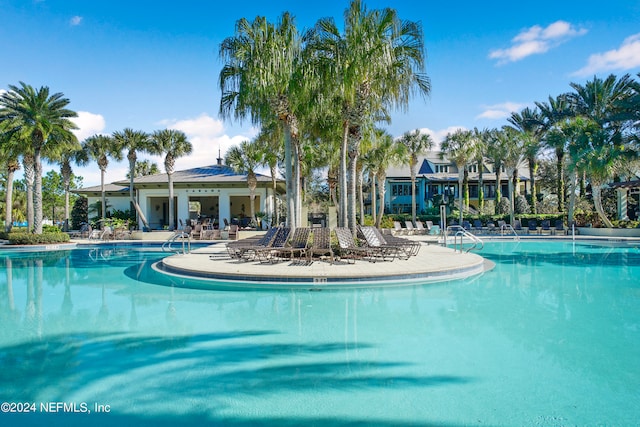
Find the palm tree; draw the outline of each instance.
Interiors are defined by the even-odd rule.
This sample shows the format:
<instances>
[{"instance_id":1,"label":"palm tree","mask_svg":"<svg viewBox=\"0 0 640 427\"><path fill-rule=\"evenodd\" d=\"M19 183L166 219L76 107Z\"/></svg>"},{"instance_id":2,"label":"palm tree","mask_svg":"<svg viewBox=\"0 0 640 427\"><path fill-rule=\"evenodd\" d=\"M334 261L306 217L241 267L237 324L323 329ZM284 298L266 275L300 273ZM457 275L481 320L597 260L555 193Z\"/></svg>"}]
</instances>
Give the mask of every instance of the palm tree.
<instances>
[{"instance_id":1,"label":"palm tree","mask_svg":"<svg viewBox=\"0 0 640 427\"><path fill-rule=\"evenodd\" d=\"M69 203L71 183L73 172L71 164L73 163L78 164L86 163L86 154L79 144L77 147L65 149L59 156L59 161L65 194L65 219L63 229L63 231L68 231L70 212Z\"/></svg>"},{"instance_id":2,"label":"palm tree","mask_svg":"<svg viewBox=\"0 0 640 427\"><path fill-rule=\"evenodd\" d=\"M362 135L362 126L368 120L386 117L388 107L407 108L410 96L415 92L428 96L430 90L430 82L424 71L424 49L422 29L420 23L400 20L395 10L389 8L369 11L360 0L353 0L345 13L344 32L342 36L332 17L319 20L315 28L316 37L312 43L312 49L319 59L326 83L325 87L334 90L329 95L340 108L343 129L341 150L340 185L341 195L348 194L348 219L349 227L354 228L356 223L356 169ZM346 184L347 154L349 159L349 185ZM343 202L340 211L345 211Z\"/></svg>"},{"instance_id":3,"label":"palm tree","mask_svg":"<svg viewBox=\"0 0 640 427\"><path fill-rule=\"evenodd\" d=\"M527 107L518 113L512 113L508 120L520 134L520 138L523 144L524 155L528 163L531 186L531 206L533 215L537 213L537 196L536 177L538 166L538 158L543 148L542 139L544 134L543 115L539 109L532 109Z\"/></svg>"},{"instance_id":4,"label":"palm tree","mask_svg":"<svg viewBox=\"0 0 640 427\"><path fill-rule=\"evenodd\" d=\"M510 126L503 126L503 128L496 133L496 143L500 147L499 151L503 152L503 163L506 170L508 181L508 186L510 214L510 224L514 225L514 220L516 189L515 185L517 181L517 175L518 167L522 161L524 153L524 141L519 132Z\"/></svg>"},{"instance_id":5,"label":"palm tree","mask_svg":"<svg viewBox=\"0 0 640 427\"><path fill-rule=\"evenodd\" d=\"M380 228L382 219L384 214L386 189L385 185L387 169L393 164L401 163L406 154L404 145L398 144L387 132L376 128L373 139L373 147L365 155L366 160L376 178L377 184L379 204L375 222L376 227ZM372 208L374 207L375 193L376 186L372 185Z\"/></svg>"},{"instance_id":6,"label":"palm tree","mask_svg":"<svg viewBox=\"0 0 640 427\"><path fill-rule=\"evenodd\" d=\"M485 159L491 138L490 131L487 129L479 130L475 127L473 131L474 145L475 146L474 159L477 163L478 175L478 210L482 213L484 206L484 182L483 178Z\"/></svg>"},{"instance_id":7,"label":"palm tree","mask_svg":"<svg viewBox=\"0 0 640 427\"><path fill-rule=\"evenodd\" d=\"M252 23L243 18L236 23L235 35L224 40L220 46L219 53L225 64L219 75L219 85L222 92L220 107L220 113L223 118L233 117L241 120L249 116L252 123L268 122L277 119L283 124L284 130L285 173L287 192L287 223L295 227L301 222L298 214L300 203L299 196L299 171L298 156L299 120L298 113L301 104L309 103L309 85L313 83L312 68L303 66L302 61L303 40L296 27L293 16L285 11L274 26L263 17L256 17Z\"/></svg>"},{"instance_id":8,"label":"palm tree","mask_svg":"<svg viewBox=\"0 0 640 427\"><path fill-rule=\"evenodd\" d=\"M102 208L101 213L103 224L106 217L106 208L105 175L109 162L109 156L117 161L122 160L122 151L118 145L114 143L113 138L107 135L94 135L87 138L82 144L84 154L83 159L87 161L92 160L96 161L101 172L101 192Z\"/></svg>"},{"instance_id":9,"label":"palm tree","mask_svg":"<svg viewBox=\"0 0 640 427\"><path fill-rule=\"evenodd\" d=\"M410 169L412 188L411 194L412 198L412 222L415 226L416 220L416 197L415 193L416 181L416 170L418 163L418 157L433 147L434 143L430 136L427 134L421 133L419 129L412 132L407 132L400 138L399 143L403 144L406 148L406 154Z\"/></svg>"},{"instance_id":10,"label":"palm tree","mask_svg":"<svg viewBox=\"0 0 640 427\"><path fill-rule=\"evenodd\" d=\"M138 152L149 152L151 148L151 143L150 136L146 133L142 131L136 131L130 128L127 128L122 131L117 131L113 133L112 138L116 145L122 150L128 150L127 158L129 163L129 175L130 185L129 185L131 209L136 211L140 220L143 224L145 228L149 227L148 222L137 201L134 186L135 170Z\"/></svg>"},{"instance_id":11,"label":"palm tree","mask_svg":"<svg viewBox=\"0 0 640 427\"><path fill-rule=\"evenodd\" d=\"M260 166L264 166L269 167L272 186L273 207L274 213L273 223L279 224L279 213L277 191L277 167L282 155L282 144L281 142L283 138L282 127L277 121L271 121L262 127L260 132L257 136L254 141L261 156Z\"/></svg>"},{"instance_id":12,"label":"palm tree","mask_svg":"<svg viewBox=\"0 0 640 427\"><path fill-rule=\"evenodd\" d=\"M172 129L167 129L154 132L151 136L151 146L148 151L155 153L165 153L164 163L166 172L168 177L169 201L169 229L174 231L176 224L174 213L174 205L173 176L176 158L191 154L193 148L191 143L189 142L185 133L181 131Z\"/></svg>"},{"instance_id":13,"label":"palm tree","mask_svg":"<svg viewBox=\"0 0 640 427\"><path fill-rule=\"evenodd\" d=\"M144 176L159 174L160 170L157 164L148 160L136 161L135 172L135 177L139 177ZM130 174L128 172L125 177L130 180Z\"/></svg>"},{"instance_id":14,"label":"palm tree","mask_svg":"<svg viewBox=\"0 0 640 427\"><path fill-rule=\"evenodd\" d=\"M579 136L582 143L575 144L574 153L579 157L573 157L574 162L583 164L583 168L591 182L595 207L597 212L606 226L611 228L611 223L603 212L601 198L601 186L607 183L613 177L621 159L628 158L636 153L628 146L625 132L631 117L627 108L637 94L637 84L628 73L618 79L612 74L604 80L596 77L584 85L570 83L575 92L566 95L574 115L585 117L585 122L579 122ZM574 165L574 169L578 169L578 165Z\"/></svg>"},{"instance_id":15,"label":"palm tree","mask_svg":"<svg viewBox=\"0 0 640 427\"><path fill-rule=\"evenodd\" d=\"M61 93L55 93L51 95L48 87L44 86L37 90L21 81L19 86L9 85L9 91L4 93L0 97L0 122L5 122L9 132L18 132L24 140L29 140L30 144L29 150L33 155L34 177L33 196L34 218L33 226L35 233L42 234L43 207L42 202L42 154L48 150L50 145L64 141L77 141L71 130L77 128L70 118L78 116L75 112L66 108L70 101Z\"/></svg>"},{"instance_id":16,"label":"palm tree","mask_svg":"<svg viewBox=\"0 0 640 427\"><path fill-rule=\"evenodd\" d=\"M561 95L555 98L550 96L548 102L536 102L537 107L539 108L544 119L543 124L545 132L544 141L546 146L554 150L556 157L556 191L558 199L558 212L564 212L565 206L564 159L568 140L563 128L569 119L571 114L569 108L566 95Z\"/></svg>"},{"instance_id":17,"label":"palm tree","mask_svg":"<svg viewBox=\"0 0 640 427\"><path fill-rule=\"evenodd\" d=\"M247 183L250 193L250 213L252 222L256 223L255 210L255 192L257 185L257 177L255 172L261 161L261 153L259 147L254 143L248 141L244 141L238 146L232 146L227 152L225 156L225 163L238 173L245 173L247 176Z\"/></svg>"},{"instance_id":18,"label":"palm tree","mask_svg":"<svg viewBox=\"0 0 640 427\"><path fill-rule=\"evenodd\" d=\"M461 225L463 221L463 214L464 210L462 186L467 165L474 157L475 143L472 132L468 130L459 129L447 135L441 145L441 158L446 157L454 162L458 170L459 175L458 180L459 204L460 215L459 220Z\"/></svg>"}]
</instances>

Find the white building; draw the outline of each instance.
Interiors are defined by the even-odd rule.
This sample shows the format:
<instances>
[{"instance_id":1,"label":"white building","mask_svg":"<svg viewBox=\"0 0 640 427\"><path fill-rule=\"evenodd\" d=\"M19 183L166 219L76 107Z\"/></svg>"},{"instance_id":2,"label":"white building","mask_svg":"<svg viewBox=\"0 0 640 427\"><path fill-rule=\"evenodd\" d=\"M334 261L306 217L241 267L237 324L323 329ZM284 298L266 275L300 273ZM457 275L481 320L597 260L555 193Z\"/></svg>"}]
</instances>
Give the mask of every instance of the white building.
<instances>
[{"instance_id":1,"label":"white building","mask_svg":"<svg viewBox=\"0 0 640 427\"><path fill-rule=\"evenodd\" d=\"M175 219L184 221L212 219L215 225L224 224L225 220L246 225L250 219L250 195L246 174L238 174L226 165L218 164L174 172L173 177ZM138 203L148 222L150 230L161 230L169 227L168 178L166 173L137 177L134 181L134 186ZM254 204L255 212L264 212L267 221L274 220L276 207L275 198L284 191L283 180L278 180L275 195L270 176L257 174L257 185ZM112 183L105 186L108 207L107 212L130 209L128 179ZM88 198L89 205L102 200L100 185L76 190L75 192ZM141 230L143 226L139 220L138 225Z\"/></svg>"}]
</instances>

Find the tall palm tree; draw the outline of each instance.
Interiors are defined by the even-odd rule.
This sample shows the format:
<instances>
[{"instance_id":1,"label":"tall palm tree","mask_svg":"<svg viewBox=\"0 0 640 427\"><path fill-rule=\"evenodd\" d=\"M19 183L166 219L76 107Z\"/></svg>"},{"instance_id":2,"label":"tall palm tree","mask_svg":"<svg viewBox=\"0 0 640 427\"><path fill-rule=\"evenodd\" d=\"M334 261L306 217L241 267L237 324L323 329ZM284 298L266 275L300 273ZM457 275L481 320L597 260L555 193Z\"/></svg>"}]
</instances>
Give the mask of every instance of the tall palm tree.
<instances>
[{"instance_id":1,"label":"tall palm tree","mask_svg":"<svg viewBox=\"0 0 640 427\"><path fill-rule=\"evenodd\" d=\"M475 140L471 131L462 129L459 129L447 135L441 145L441 158L446 157L454 162L458 170L459 211L459 223L462 224L464 211L462 186L467 166L474 157L475 147Z\"/></svg>"},{"instance_id":2,"label":"tall palm tree","mask_svg":"<svg viewBox=\"0 0 640 427\"><path fill-rule=\"evenodd\" d=\"M117 131L113 133L112 138L116 145L122 150L127 151L127 158L129 163L130 185L129 185L131 209L136 211L139 218L145 228L149 228L148 222L137 201L134 188L135 170L138 152L148 152L152 149L150 136L146 132L134 130L130 128L127 128L122 131Z\"/></svg>"},{"instance_id":3,"label":"tall palm tree","mask_svg":"<svg viewBox=\"0 0 640 427\"><path fill-rule=\"evenodd\" d=\"M254 142L244 141L239 145L232 146L227 152L225 156L225 163L237 172L246 174L247 183L250 193L250 213L252 222L256 223L255 210L255 192L257 185L256 169L261 164L261 153L259 148Z\"/></svg>"},{"instance_id":4,"label":"tall palm tree","mask_svg":"<svg viewBox=\"0 0 640 427\"><path fill-rule=\"evenodd\" d=\"M544 137L544 142L547 147L554 150L556 157L556 191L558 199L558 212L565 212L564 159L568 142L567 136L564 131L564 126L568 121L571 116L566 95L561 95L557 97L549 97L548 102L536 102L536 105L540 110L543 117Z\"/></svg>"},{"instance_id":5,"label":"tall palm tree","mask_svg":"<svg viewBox=\"0 0 640 427\"><path fill-rule=\"evenodd\" d=\"M385 185L387 169L394 164L399 164L406 155L404 146L398 143L385 131L377 128L374 135L374 141L373 148L366 153L367 162L371 167L372 171L376 178L377 186L373 186L372 193L372 208L375 197L375 187L377 187L379 204L375 223L376 227L380 228L382 219L384 215L386 186Z\"/></svg>"},{"instance_id":6,"label":"tall palm tree","mask_svg":"<svg viewBox=\"0 0 640 427\"><path fill-rule=\"evenodd\" d=\"M282 150L283 146L282 142L283 138L282 126L277 121L273 120L271 122L264 124L254 141L261 156L260 166L268 167L270 171L272 190L274 217L271 221L275 224L279 224L279 212L277 192L277 171L278 163L282 157Z\"/></svg>"},{"instance_id":7,"label":"tall palm tree","mask_svg":"<svg viewBox=\"0 0 640 427\"><path fill-rule=\"evenodd\" d=\"M106 208L105 176L110 157L117 161L122 160L122 149L114 142L113 138L107 135L93 135L84 140L82 144L82 148L84 152L83 159L85 161L92 160L96 161L101 172L101 194L102 208L101 213L103 224L106 217Z\"/></svg>"},{"instance_id":8,"label":"tall palm tree","mask_svg":"<svg viewBox=\"0 0 640 427\"><path fill-rule=\"evenodd\" d=\"M537 194L536 177L538 166L538 158L543 148L542 140L544 133L543 116L539 109L532 109L526 106L522 111L512 113L508 120L520 134L520 138L523 144L524 155L527 160L529 169L531 193L531 203L532 213L537 214Z\"/></svg>"},{"instance_id":9,"label":"tall palm tree","mask_svg":"<svg viewBox=\"0 0 640 427\"><path fill-rule=\"evenodd\" d=\"M388 108L407 108L410 96L416 92L424 96L430 93L430 81L424 72L424 49L422 27L418 22L400 20L395 10L389 8L369 11L360 0L353 0L345 13L343 35L332 18L320 19L316 25L312 49L320 60L321 68L327 83L325 87L334 90L329 96L334 99L341 109L343 132L341 149L340 188L342 194L348 194L348 224L353 229L356 223L355 195L357 159L359 155L363 124L372 118L376 121L386 116ZM345 186L346 178L347 154L349 159L349 183Z\"/></svg>"},{"instance_id":10,"label":"tall palm tree","mask_svg":"<svg viewBox=\"0 0 640 427\"><path fill-rule=\"evenodd\" d=\"M522 161L524 154L524 140L519 132L512 127L508 126L503 126L503 128L496 133L495 141L503 154L503 163L506 171L508 182L510 221L511 225L514 225L515 209L516 187L518 167Z\"/></svg>"},{"instance_id":11,"label":"tall palm tree","mask_svg":"<svg viewBox=\"0 0 640 427\"><path fill-rule=\"evenodd\" d=\"M6 122L7 129L11 132L18 132L22 138L29 140L30 145L29 149L33 155L34 176L33 197L34 216L33 229L38 234L42 233L43 208L42 203L42 154L48 150L50 145L64 141L77 141L71 130L77 128L70 118L78 116L76 112L66 108L70 101L61 93L55 93L51 95L48 87L44 86L37 90L21 81L19 86L9 85L9 90L0 96L0 122ZM55 134L57 138L50 138Z\"/></svg>"},{"instance_id":12,"label":"tall palm tree","mask_svg":"<svg viewBox=\"0 0 640 427\"><path fill-rule=\"evenodd\" d=\"M485 159L491 138L489 129L478 130L478 129L474 127L473 134L475 150L474 155L474 159L477 165L478 173L478 209L481 213L484 208L484 182L483 177L484 171Z\"/></svg>"},{"instance_id":13,"label":"tall palm tree","mask_svg":"<svg viewBox=\"0 0 640 427\"><path fill-rule=\"evenodd\" d=\"M176 221L174 213L174 204L173 175L175 167L175 159L192 153L193 147L189 141L185 133L181 131L172 129L156 130L151 136L151 145L148 150L153 153L165 153L164 165L168 178L169 200L169 229L174 230L176 225Z\"/></svg>"},{"instance_id":14,"label":"tall palm tree","mask_svg":"<svg viewBox=\"0 0 640 427\"><path fill-rule=\"evenodd\" d=\"M68 231L70 214L70 194L72 175L73 175L72 164L81 164L86 162L86 154L80 145L76 147L70 147L61 152L57 157L61 168L61 174L63 181L63 185L65 193L65 219L63 229L63 231Z\"/></svg>"},{"instance_id":15,"label":"tall palm tree","mask_svg":"<svg viewBox=\"0 0 640 427\"><path fill-rule=\"evenodd\" d=\"M416 131L404 133L398 142L406 147L406 156L410 169L412 192L411 190L412 216L412 222L415 226L416 220L416 197L415 193L417 168L418 164L418 157L433 148L434 142L428 134L421 133L419 129L414 130Z\"/></svg>"},{"instance_id":16,"label":"tall palm tree","mask_svg":"<svg viewBox=\"0 0 640 427\"><path fill-rule=\"evenodd\" d=\"M605 80L597 77L583 85L571 83L574 92L568 93L567 97L574 115L584 117L585 121L579 129L582 142L574 152L580 153L580 146L589 149L573 161L581 161L586 166L582 167L591 182L595 207L604 224L610 227L611 223L606 217L602 208L600 187L613 178L614 173L618 168L620 160L635 154L627 143L626 133L630 116L627 107L637 94L637 84L628 73L618 79L615 75L609 75Z\"/></svg>"},{"instance_id":17,"label":"tall palm tree","mask_svg":"<svg viewBox=\"0 0 640 427\"><path fill-rule=\"evenodd\" d=\"M233 117L240 120L249 116L253 124L278 120L283 124L284 132L285 174L287 193L287 223L293 226L299 225L301 220L298 214L300 203L299 196L299 185L298 142L300 131L299 115L300 105L309 102L309 85L314 84L313 68L303 66L302 57L303 40L296 27L293 16L285 11L274 26L263 17L257 17L251 22L243 18L236 23L235 35L227 38L220 44L219 53L225 64L220 72L219 85L222 92L220 107L220 113L223 118Z\"/></svg>"}]
</instances>

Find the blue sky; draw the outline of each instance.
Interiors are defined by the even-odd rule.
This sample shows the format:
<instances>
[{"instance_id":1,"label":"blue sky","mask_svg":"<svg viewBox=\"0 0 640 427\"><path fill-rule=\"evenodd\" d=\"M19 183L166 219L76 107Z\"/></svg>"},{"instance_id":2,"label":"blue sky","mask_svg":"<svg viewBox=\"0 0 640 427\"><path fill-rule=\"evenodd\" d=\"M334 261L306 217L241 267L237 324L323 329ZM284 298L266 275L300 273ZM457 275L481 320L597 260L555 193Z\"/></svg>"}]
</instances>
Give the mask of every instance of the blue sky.
<instances>
[{"instance_id":1,"label":"blue sky","mask_svg":"<svg viewBox=\"0 0 640 427\"><path fill-rule=\"evenodd\" d=\"M220 93L217 80L222 65L217 53L220 41L233 34L235 22L241 17L252 19L260 14L273 21L285 10L295 15L298 28L309 28L321 17L333 16L340 26L348 1L303 2L286 0L227 2L188 0L180 2L122 0L0 0L0 91L21 80L35 87L49 86L52 92L63 92L71 101L70 108L79 112L77 136L81 139L96 133L108 133L128 127L148 131L170 127L185 131L194 145L193 156L177 160L178 169L214 163L219 149L223 152L231 145L256 134L250 123L222 122L218 116ZM426 71L432 82L432 95L426 100L415 98L406 112L396 112L387 128L394 137L417 127L432 134L437 141L454 128L501 127L510 113L570 90L569 82L583 83L597 75L640 73L640 0L611 0L606 2L558 1L517 2L509 1L480 2L476 1L441 2L365 0L368 9L393 6L402 18L422 22L427 56ZM100 183L96 166L75 169L87 186ZM110 163L106 182L124 179L127 167L124 163ZM161 158L152 158L162 167Z\"/></svg>"}]
</instances>

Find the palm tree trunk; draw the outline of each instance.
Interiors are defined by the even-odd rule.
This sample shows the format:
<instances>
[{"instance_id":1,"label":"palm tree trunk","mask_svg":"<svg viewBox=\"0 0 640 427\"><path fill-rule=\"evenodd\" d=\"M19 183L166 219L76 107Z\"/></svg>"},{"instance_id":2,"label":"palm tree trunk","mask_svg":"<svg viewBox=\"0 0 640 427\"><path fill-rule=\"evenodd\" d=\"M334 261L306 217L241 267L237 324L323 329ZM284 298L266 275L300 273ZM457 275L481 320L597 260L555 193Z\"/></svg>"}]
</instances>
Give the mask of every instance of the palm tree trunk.
<instances>
[{"instance_id":1,"label":"palm tree trunk","mask_svg":"<svg viewBox=\"0 0 640 427\"><path fill-rule=\"evenodd\" d=\"M13 223L12 214L13 204L12 195L13 191L14 169L9 165L6 182L5 197L5 232L10 232L12 227L12 221Z\"/></svg>"},{"instance_id":2,"label":"palm tree trunk","mask_svg":"<svg viewBox=\"0 0 640 427\"><path fill-rule=\"evenodd\" d=\"M169 230L175 230L175 224L176 224L174 212L175 207L174 206L175 202L174 201L174 191L173 184L172 173L167 173L168 177L169 202L168 204L169 208Z\"/></svg>"},{"instance_id":3,"label":"palm tree trunk","mask_svg":"<svg viewBox=\"0 0 640 427\"><path fill-rule=\"evenodd\" d=\"M43 226L43 215L42 192L42 173L41 154L39 148L34 151L34 179L35 177L33 196L34 218L34 232L37 234L42 234Z\"/></svg>"},{"instance_id":4,"label":"palm tree trunk","mask_svg":"<svg viewBox=\"0 0 640 427\"><path fill-rule=\"evenodd\" d=\"M378 183L378 188L380 203L378 209L378 215L376 219L376 228L380 228L382 220L384 213L385 202L384 204L386 190L385 185L386 175L383 170L377 177Z\"/></svg>"},{"instance_id":5,"label":"palm tree trunk","mask_svg":"<svg viewBox=\"0 0 640 427\"><path fill-rule=\"evenodd\" d=\"M35 173L34 169L33 158L31 155L25 155L23 159L23 163L25 180L26 184L27 208L27 219L28 231L32 231L34 224L34 214L33 197L34 177Z\"/></svg>"},{"instance_id":6,"label":"palm tree trunk","mask_svg":"<svg viewBox=\"0 0 640 427\"><path fill-rule=\"evenodd\" d=\"M136 199L134 186L135 170L136 159L129 155L130 179L130 202L133 209L137 212L139 220L143 223L144 227L149 228L149 225L145 215L142 211ZM105 215L104 211L102 215Z\"/></svg>"},{"instance_id":7,"label":"palm tree trunk","mask_svg":"<svg viewBox=\"0 0 640 427\"><path fill-rule=\"evenodd\" d=\"M358 190L358 201L360 217L359 221L360 225L364 225L364 206L363 183L363 174L364 172L361 166L358 169L358 179L357 184Z\"/></svg>"},{"instance_id":8,"label":"palm tree trunk","mask_svg":"<svg viewBox=\"0 0 640 427\"><path fill-rule=\"evenodd\" d=\"M495 202L495 213L498 214L499 212L499 206L501 199L502 195L501 194L501 172L500 167L496 167L496 181Z\"/></svg>"},{"instance_id":9,"label":"palm tree trunk","mask_svg":"<svg viewBox=\"0 0 640 427\"><path fill-rule=\"evenodd\" d=\"M517 169L513 168L513 169L507 169L508 183L509 201L510 223L513 227L515 216L515 198L516 194L515 187L515 183L517 175L516 174Z\"/></svg>"},{"instance_id":10,"label":"palm tree trunk","mask_svg":"<svg viewBox=\"0 0 640 427\"><path fill-rule=\"evenodd\" d=\"M347 157L348 135L349 124L347 120L344 124L342 141L340 154L340 158L339 183L339 226L344 227L348 225L348 207L347 196L348 192L347 187Z\"/></svg>"},{"instance_id":11,"label":"palm tree trunk","mask_svg":"<svg viewBox=\"0 0 640 427\"><path fill-rule=\"evenodd\" d=\"M294 228L300 227L302 224L302 181L300 152L300 148L299 141L296 140L294 146L294 183L295 187L294 190L295 200L294 198L295 206L295 213L293 229Z\"/></svg>"},{"instance_id":12,"label":"palm tree trunk","mask_svg":"<svg viewBox=\"0 0 640 427\"><path fill-rule=\"evenodd\" d=\"M415 165L412 164L410 173L411 175L411 201L412 219L412 223L415 227L416 221L416 196L415 192L416 182L416 176Z\"/></svg>"},{"instance_id":13,"label":"palm tree trunk","mask_svg":"<svg viewBox=\"0 0 640 427\"><path fill-rule=\"evenodd\" d=\"M348 202L348 209L349 213L348 218L348 225L354 234L355 233L357 224L356 219L356 199L357 163L357 151L350 148L349 153L349 175Z\"/></svg>"},{"instance_id":14,"label":"palm tree trunk","mask_svg":"<svg viewBox=\"0 0 640 427\"><path fill-rule=\"evenodd\" d=\"M101 214L102 224L101 224L103 227L106 219L106 202L105 179L105 170L101 168L101 203L102 201L101 208Z\"/></svg>"},{"instance_id":15,"label":"palm tree trunk","mask_svg":"<svg viewBox=\"0 0 640 427\"><path fill-rule=\"evenodd\" d=\"M576 172L571 174L569 186L569 195L568 220L568 226L571 227L571 225L574 221L574 213L576 201L576 182L578 177Z\"/></svg>"},{"instance_id":16,"label":"palm tree trunk","mask_svg":"<svg viewBox=\"0 0 640 427\"><path fill-rule=\"evenodd\" d=\"M374 224L377 224L377 215L376 208L377 210L376 196L377 198L376 189L376 179L374 174L370 172L370 177L371 187L370 191L371 197L371 206L372 220Z\"/></svg>"},{"instance_id":17,"label":"palm tree trunk","mask_svg":"<svg viewBox=\"0 0 640 427\"><path fill-rule=\"evenodd\" d=\"M69 203L70 185L71 177L71 169L69 163L65 163L61 170L63 179L63 183L65 194L65 209L63 231L67 232L69 228L69 218L70 214Z\"/></svg>"},{"instance_id":18,"label":"palm tree trunk","mask_svg":"<svg viewBox=\"0 0 640 427\"><path fill-rule=\"evenodd\" d=\"M602 202L601 191L601 187L602 187L600 183L592 180L592 190L594 202L595 209L599 216L602 221L607 228L612 228L613 225L606 215L603 208Z\"/></svg>"},{"instance_id":19,"label":"palm tree trunk","mask_svg":"<svg viewBox=\"0 0 640 427\"><path fill-rule=\"evenodd\" d=\"M287 205L286 216L286 221L287 225L292 226L295 224L294 219L296 207L294 201L294 179L292 167L292 143L291 126L285 119L284 123L285 161L286 189L286 201Z\"/></svg>"},{"instance_id":20,"label":"palm tree trunk","mask_svg":"<svg viewBox=\"0 0 640 427\"><path fill-rule=\"evenodd\" d=\"M463 197L463 186L464 174L464 170L461 166L459 169L458 185L459 211L459 225L463 226L462 225L463 221L463 202L464 204Z\"/></svg>"},{"instance_id":21,"label":"palm tree trunk","mask_svg":"<svg viewBox=\"0 0 640 427\"><path fill-rule=\"evenodd\" d=\"M564 180L563 167L563 163L564 151L560 150L556 152L557 158L556 171L557 173L556 184L558 200L558 212L564 212L565 208Z\"/></svg>"},{"instance_id":22,"label":"palm tree trunk","mask_svg":"<svg viewBox=\"0 0 640 427\"><path fill-rule=\"evenodd\" d=\"M478 162L478 174L479 172L478 179L478 209L480 213L482 213L484 208L484 190L483 185L484 187L483 178L483 166L482 162Z\"/></svg>"}]
</instances>

